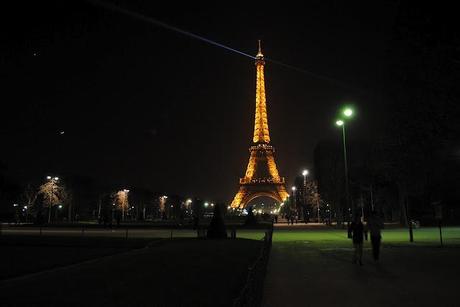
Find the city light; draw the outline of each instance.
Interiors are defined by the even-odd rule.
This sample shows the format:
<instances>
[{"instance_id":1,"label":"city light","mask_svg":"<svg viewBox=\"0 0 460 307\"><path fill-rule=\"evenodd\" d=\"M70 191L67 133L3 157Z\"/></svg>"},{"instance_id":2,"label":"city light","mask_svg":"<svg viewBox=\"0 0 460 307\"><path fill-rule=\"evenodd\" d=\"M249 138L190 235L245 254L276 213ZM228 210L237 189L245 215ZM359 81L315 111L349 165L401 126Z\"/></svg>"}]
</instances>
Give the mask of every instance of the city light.
<instances>
[{"instance_id":1,"label":"city light","mask_svg":"<svg viewBox=\"0 0 460 307\"><path fill-rule=\"evenodd\" d=\"M308 170L304 169L306 170L303 170L302 174L303 176L307 176L309 174Z\"/></svg>"},{"instance_id":2,"label":"city light","mask_svg":"<svg viewBox=\"0 0 460 307\"><path fill-rule=\"evenodd\" d=\"M293 189L291 190L295 192L296 191L296 187L294 185L292 188Z\"/></svg>"},{"instance_id":3,"label":"city light","mask_svg":"<svg viewBox=\"0 0 460 307\"><path fill-rule=\"evenodd\" d=\"M336 123L337 126L342 126L344 123L345 122L341 120L337 120Z\"/></svg>"},{"instance_id":4,"label":"city light","mask_svg":"<svg viewBox=\"0 0 460 307\"><path fill-rule=\"evenodd\" d=\"M347 117L349 117L353 115L353 110L350 108L346 108L343 112L343 114Z\"/></svg>"},{"instance_id":5,"label":"city light","mask_svg":"<svg viewBox=\"0 0 460 307\"><path fill-rule=\"evenodd\" d=\"M205 206L207 208L209 205L208 201L207 203L206 201L204 204L204 208Z\"/></svg>"}]
</instances>

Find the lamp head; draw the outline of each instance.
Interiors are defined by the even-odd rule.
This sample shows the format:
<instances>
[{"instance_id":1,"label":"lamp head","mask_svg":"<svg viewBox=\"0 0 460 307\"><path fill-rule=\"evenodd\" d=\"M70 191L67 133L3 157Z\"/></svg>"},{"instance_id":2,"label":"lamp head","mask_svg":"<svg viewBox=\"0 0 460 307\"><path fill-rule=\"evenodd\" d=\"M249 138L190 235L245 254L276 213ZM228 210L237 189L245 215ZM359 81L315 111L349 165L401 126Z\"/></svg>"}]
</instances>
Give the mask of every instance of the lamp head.
<instances>
[{"instance_id":1,"label":"lamp head","mask_svg":"<svg viewBox=\"0 0 460 307\"><path fill-rule=\"evenodd\" d=\"M350 108L348 107L343 110L343 114L347 117L351 117L353 114L353 110Z\"/></svg>"}]
</instances>

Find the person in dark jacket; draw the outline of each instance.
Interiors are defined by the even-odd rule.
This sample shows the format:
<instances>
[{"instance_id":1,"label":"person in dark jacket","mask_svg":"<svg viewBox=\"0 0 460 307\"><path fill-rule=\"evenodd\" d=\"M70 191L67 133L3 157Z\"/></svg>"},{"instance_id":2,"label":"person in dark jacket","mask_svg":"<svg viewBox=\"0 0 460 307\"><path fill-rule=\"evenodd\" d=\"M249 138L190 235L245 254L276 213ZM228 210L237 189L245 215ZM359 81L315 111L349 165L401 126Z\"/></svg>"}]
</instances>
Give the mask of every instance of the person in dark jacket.
<instances>
[{"instance_id":1,"label":"person in dark jacket","mask_svg":"<svg viewBox=\"0 0 460 307\"><path fill-rule=\"evenodd\" d=\"M383 222L380 218L375 211L372 211L370 217L368 221L368 227L370 234L372 247L373 255L374 260L377 261L379 258L380 251L381 237L381 229L385 227L384 226Z\"/></svg>"},{"instance_id":2,"label":"person in dark jacket","mask_svg":"<svg viewBox=\"0 0 460 307\"><path fill-rule=\"evenodd\" d=\"M350 226L352 235L352 239L354 248L354 253L352 261L355 265L358 261L361 266L362 264L363 240L364 236L364 227L359 216L356 216L354 220L351 224Z\"/></svg>"}]
</instances>

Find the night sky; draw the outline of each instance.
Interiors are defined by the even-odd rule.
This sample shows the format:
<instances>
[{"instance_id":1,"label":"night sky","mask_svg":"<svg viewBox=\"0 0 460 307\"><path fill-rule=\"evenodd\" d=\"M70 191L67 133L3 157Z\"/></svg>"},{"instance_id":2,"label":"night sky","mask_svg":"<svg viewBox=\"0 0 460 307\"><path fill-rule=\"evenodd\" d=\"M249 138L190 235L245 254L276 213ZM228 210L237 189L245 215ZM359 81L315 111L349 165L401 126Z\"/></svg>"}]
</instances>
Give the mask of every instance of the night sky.
<instances>
[{"instance_id":1,"label":"night sky","mask_svg":"<svg viewBox=\"0 0 460 307\"><path fill-rule=\"evenodd\" d=\"M219 201L229 202L237 190L238 179L245 173L252 137L255 100L255 67L252 59L84 1L37 2L33 5L26 1L4 9L9 18L4 18L1 53L2 81L1 162L6 166L8 175L22 183L41 180L48 174L90 176L101 184L148 188L154 191L198 196ZM333 79L345 86L269 62L265 68L269 126L280 173L291 184L303 167L312 168L313 150L318 141L325 139L340 140L340 132L334 125L336 113L342 103L353 101L358 115L349 126L349 139L368 139L379 127L385 105L381 96L387 46L392 33L397 8L393 1L309 1L300 6L283 2L281 7L267 2L259 6L230 7L226 4L160 7L152 1L117 1L118 5L253 55L257 53L257 40L261 38L264 56Z\"/></svg>"}]
</instances>

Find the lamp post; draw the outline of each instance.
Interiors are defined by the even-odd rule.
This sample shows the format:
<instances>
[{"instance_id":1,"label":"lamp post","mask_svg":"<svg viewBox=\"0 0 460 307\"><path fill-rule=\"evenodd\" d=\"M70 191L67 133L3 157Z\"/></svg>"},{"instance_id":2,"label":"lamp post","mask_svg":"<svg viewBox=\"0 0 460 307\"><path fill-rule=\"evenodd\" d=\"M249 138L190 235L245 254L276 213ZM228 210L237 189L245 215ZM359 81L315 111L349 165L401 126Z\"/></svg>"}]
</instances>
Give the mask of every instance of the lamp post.
<instances>
[{"instance_id":1,"label":"lamp post","mask_svg":"<svg viewBox=\"0 0 460 307\"><path fill-rule=\"evenodd\" d=\"M331 207L330 209L329 204L326 204L327 210L327 212L329 216L328 224L331 225Z\"/></svg>"},{"instance_id":2,"label":"lamp post","mask_svg":"<svg viewBox=\"0 0 460 307\"><path fill-rule=\"evenodd\" d=\"M355 211L353 202L350 207L349 183L348 170L347 153L346 138L346 134L345 121L341 119L340 119L336 121L336 125L343 128L342 129L343 153L344 158L345 186L346 204L348 208L352 207L352 215L354 216ZM346 118L350 118L353 114L354 113L352 109L348 107L342 111L342 116L343 114Z\"/></svg>"},{"instance_id":3,"label":"lamp post","mask_svg":"<svg viewBox=\"0 0 460 307\"><path fill-rule=\"evenodd\" d=\"M59 179L60 178L56 177L47 176L47 180L49 181L50 186L48 190L49 203L48 218L48 223L50 223L51 219L51 213L52 205L54 194L55 186L57 181L58 183Z\"/></svg>"},{"instance_id":4,"label":"lamp post","mask_svg":"<svg viewBox=\"0 0 460 307\"><path fill-rule=\"evenodd\" d=\"M307 192L306 183L307 183L306 178L309 173L310 172L306 169L305 168L302 172L303 178L304 179L303 184L303 212L304 222L307 223L306 215L307 216L306 212L307 204L307 195L306 197Z\"/></svg>"},{"instance_id":5,"label":"lamp post","mask_svg":"<svg viewBox=\"0 0 460 307\"><path fill-rule=\"evenodd\" d=\"M319 198L318 195L318 193L315 193L315 199L317 206L317 213L318 225L320 222L320 202L318 198Z\"/></svg>"},{"instance_id":6,"label":"lamp post","mask_svg":"<svg viewBox=\"0 0 460 307\"><path fill-rule=\"evenodd\" d=\"M186 203L186 207L188 210L191 217L192 215L192 208L191 203L192 205L192 201L189 197L189 199L187 199L185 203Z\"/></svg>"},{"instance_id":7,"label":"lamp post","mask_svg":"<svg viewBox=\"0 0 460 307\"><path fill-rule=\"evenodd\" d=\"M297 211L296 196L296 186L292 186L291 190L292 190L293 206L293 207L295 211L295 215L297 215ZM296 219L297 221L297 216Z\"/></svg>"}]
</instances>

